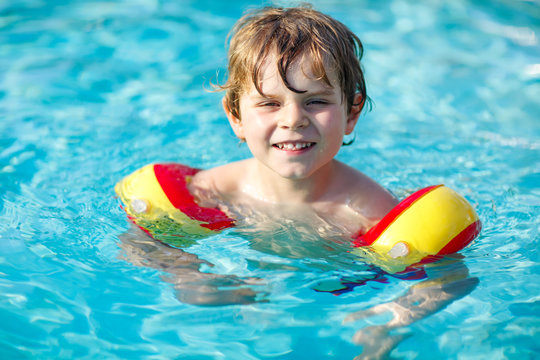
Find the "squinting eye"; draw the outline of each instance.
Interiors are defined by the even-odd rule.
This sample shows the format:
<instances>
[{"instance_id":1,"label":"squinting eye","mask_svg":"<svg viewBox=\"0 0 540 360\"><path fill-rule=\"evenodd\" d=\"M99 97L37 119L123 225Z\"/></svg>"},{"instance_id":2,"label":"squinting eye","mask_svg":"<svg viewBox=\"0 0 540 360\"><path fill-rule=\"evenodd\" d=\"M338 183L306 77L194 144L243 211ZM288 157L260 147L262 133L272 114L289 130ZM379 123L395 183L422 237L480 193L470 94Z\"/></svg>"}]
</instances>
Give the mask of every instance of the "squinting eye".
<instances>
[{"instance_id":1,"label":"squinting eye","mask_svg":"<svg viewBox=\"0 0 540 360\"><path fill-rule=\"evenodd\" d=\"M320 99L316 99L308 101L308 105L324 105L328 104L328 101Z\"/></svg>"},{"instance_id":2,"label":"squinting eye","mask_svg":"<svg viewBox=\"0 0 540 360\"><path fill-rule=\"evenodd\" d=\"M279 103L275 102L263 102L265 103L260 103L259 106L264 107L275 107L279 106Z\"/></svg>"}]
</instances>

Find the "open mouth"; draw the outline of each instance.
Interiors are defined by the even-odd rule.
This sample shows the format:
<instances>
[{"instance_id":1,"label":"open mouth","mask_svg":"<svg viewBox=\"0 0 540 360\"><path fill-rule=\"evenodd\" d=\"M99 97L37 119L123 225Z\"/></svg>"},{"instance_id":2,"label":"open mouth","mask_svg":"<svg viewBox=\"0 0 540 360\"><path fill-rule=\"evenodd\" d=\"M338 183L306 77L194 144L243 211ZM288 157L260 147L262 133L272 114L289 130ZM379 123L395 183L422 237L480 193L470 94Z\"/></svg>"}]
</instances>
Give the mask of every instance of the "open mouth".
<instances>
[{"instance_id":1,"label":"open mouth","mask_svg":"<svg viewBox=\"0 0 540 360\"><path fill-rule=\"evenodd\" d=\"M316 144L313 142L285 142L281 143L273 144L273 148L274 147L281 150L290 151L298 151L307 149L311 147Z\"/></svg>"}]
</instances>

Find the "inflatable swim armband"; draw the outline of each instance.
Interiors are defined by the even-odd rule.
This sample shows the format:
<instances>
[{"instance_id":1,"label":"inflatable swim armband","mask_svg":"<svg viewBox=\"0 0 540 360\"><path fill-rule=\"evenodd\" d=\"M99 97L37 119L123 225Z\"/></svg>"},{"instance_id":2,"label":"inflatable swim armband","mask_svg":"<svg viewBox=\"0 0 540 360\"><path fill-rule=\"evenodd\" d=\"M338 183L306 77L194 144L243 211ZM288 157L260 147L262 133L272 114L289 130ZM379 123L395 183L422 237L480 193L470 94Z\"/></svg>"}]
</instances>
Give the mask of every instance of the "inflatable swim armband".
<instances>
[{"instance_id":1,"label":"inflatable swim armband","mask_svg":"<svg viewBox=\"0 0 540 360\"><path fill-rule=\"evenodd\" d=\"M455 191L443 185L436 185L419 190L403 200L396 206L377 224L364 235L357 238L354 246L361 247L369 246L373 251L360 250L359 252L363 257L367 257L391 273L402 271L406 266L420 262L430 255L444 255L454 253L464 248L478 235L481 229L481 223L478 216L469 202Z\"/></svg>"},{"instance_id":2,"label":"inflatable swim armband","mask_svg":"<svg viewBox=\"0 0 540 360\"><path fill-rule=\"evenodd\" d=\"M457 252L469 244L480 233L481 223L472 206L460 195L444 185L437 185L422 189L405 198L378 223L365 234L354 240L355 252L369 262L378 266L391 273L402 271L408 266L423 261L431 255L443 255ZM147 165L124 178L116 185L115 190L123 203L123 207L131 221L152 237L173 246L184 246L192 244L198 239L234 226L234 221L219 209L203 207L196 203L187 186L193 177L199 170L184 165L171 163Z\"/></svg>"},{"instance_id":3,"label":"inflatable swim armband","mask_svg":"<svg viewBox=\"0 0 540 360\"><path fill-rule=\"evenodd\" d=\"M208 208L198 205L186 186L199 170L184 165L170 163L172 164L154 164L148 165L134 172L123 179L115 186L115 190L124 205L123 207L130 220L153 238L174 246L186 246L194 243L196 239L208 236L234 225L233 220L220 210L216 208Z\"/></svg>"}]
</instances>

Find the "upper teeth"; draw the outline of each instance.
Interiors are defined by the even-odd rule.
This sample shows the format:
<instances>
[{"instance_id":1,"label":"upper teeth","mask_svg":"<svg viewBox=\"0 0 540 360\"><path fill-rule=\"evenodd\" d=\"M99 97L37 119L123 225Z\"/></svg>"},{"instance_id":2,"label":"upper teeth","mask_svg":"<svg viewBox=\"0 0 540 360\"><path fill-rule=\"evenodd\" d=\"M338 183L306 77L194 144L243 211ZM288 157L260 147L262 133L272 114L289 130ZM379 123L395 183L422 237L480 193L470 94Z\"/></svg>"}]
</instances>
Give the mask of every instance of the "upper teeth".
<instances>
[{"instance_id":1,"label":"upper teeth","mask_svg":"<svg viewBox=\"0 0 540 360\"><path fill-rule=\"evenodd\" d=\"M297 142L299 143L281 143L277 144L277 147L280 149L293 150L302 149L308 147L312 145L312 143L308 143L302 142L304 143Z\"/></svg>"}]
</instances>

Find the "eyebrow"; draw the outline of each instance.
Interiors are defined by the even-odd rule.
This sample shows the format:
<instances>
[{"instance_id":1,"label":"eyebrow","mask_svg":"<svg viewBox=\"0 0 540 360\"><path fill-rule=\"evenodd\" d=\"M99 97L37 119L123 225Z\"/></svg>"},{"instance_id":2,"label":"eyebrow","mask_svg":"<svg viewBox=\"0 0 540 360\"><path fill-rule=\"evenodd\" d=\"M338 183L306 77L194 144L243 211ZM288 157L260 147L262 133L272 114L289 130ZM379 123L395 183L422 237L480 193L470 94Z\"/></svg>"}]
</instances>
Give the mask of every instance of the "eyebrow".
<instances>
[{"instance_id":1,"label":"eyebrow","mask_svg":"<svg viewBox=\"0 0 540 360\"><path fill-rule=\"evenodd\" d=\"M301 93L302 95L313 96L326 96L333 95L334 93L334 88L327 88L329 89L317 90L313 92L306 91L305 93ZM249 97L253 98L270 99L278 98L280 96L273 94L266 93L264 94L260 94L258 92Z\"/></svg>"},{"instance_id":2,"label":"eyebrow","mask_svg":"<svg viewBox=\"0 0 540 360\"><path fill-rule=\"evenodd\" d=\"M322 90L309 93L308 91L308 95L312 96L314 95L316 96L320 96L333 95L335 91L334 90L336 89L332 88Z\"/></svg>"}]
</instances>

